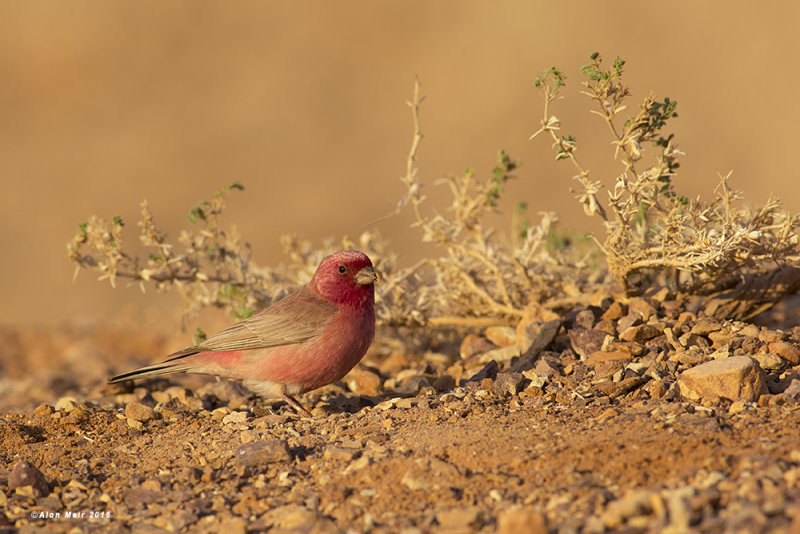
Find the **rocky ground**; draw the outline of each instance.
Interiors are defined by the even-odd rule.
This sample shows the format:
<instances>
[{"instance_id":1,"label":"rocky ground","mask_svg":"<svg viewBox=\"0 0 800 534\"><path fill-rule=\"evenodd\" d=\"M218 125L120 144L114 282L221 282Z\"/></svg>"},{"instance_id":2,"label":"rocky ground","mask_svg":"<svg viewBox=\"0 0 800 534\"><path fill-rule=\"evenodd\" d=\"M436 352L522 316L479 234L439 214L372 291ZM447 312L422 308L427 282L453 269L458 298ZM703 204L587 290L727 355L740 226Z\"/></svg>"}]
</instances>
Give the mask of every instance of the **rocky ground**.
<instances>
[{"instance_id":1,"label":"rocky ground","mask_svg":"<svg viewBox=\"0 0 800 534\"><path fill-rule=\"evenodd\" d=\"M627 300L603 297L562 317L538 317L513 328L495 327L425 351L383 334L365 359L345 380L303 398L315 417L301 418L282 402L255 398L238 384L204 377L174 377L112 387L103 382L112 372L159 359L171 341L167 337L123 327L88 325L45 331L4 329L0 334L4 378L0 384L0 529L123 532L197 531L252 532L498 532L502 533L687 532L800 532L800 329L791 326L792 311L780 310L760 325L719 321L693 311L690 303L669 300L665 294Z\"/></svg>"}]
</instances>

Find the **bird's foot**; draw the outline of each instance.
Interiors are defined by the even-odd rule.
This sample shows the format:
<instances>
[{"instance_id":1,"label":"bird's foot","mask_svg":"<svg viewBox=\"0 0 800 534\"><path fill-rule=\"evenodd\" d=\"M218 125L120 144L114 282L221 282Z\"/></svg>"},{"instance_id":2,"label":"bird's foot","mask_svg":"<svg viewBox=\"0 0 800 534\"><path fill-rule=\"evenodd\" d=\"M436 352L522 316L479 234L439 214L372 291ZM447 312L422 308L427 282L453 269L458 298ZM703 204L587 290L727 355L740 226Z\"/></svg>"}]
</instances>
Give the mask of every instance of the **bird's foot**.
<instances>
[{"instance_id":1,"label":"bird's foot","mask_svg":"<svg viewBox=\"0 0 800 534\"><path fill-rule=\"evenodd\" d=\"M309 411L299 402L292 396L287 393L282 394L282 398L300 414L308 417L312 417L311 411Z\"/></svg>"}]
</instances>

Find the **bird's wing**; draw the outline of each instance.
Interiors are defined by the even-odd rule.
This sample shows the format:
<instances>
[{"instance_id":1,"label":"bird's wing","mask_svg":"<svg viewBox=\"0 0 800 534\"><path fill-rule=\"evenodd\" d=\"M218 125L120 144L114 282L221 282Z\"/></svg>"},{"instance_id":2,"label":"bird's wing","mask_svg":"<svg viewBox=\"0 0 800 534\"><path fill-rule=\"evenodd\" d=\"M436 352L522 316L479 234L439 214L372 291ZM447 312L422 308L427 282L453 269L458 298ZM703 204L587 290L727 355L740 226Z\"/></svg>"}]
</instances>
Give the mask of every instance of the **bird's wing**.
<instances>
[{"instance_id":1,"label":"bird's wing","mask_svg":"<svg viewBox=\"0 0 800 534\"><path fill-rule=\"evenodd\" d=\"M208 351L221 351L255 349L291 344L302 343L316 336L337 312L337 307L322 298L306 287L269 307L265 310L210 337L195 347L193 352ZM177 352L174 356L181 356Z\"/></svg>"}]
</instances>

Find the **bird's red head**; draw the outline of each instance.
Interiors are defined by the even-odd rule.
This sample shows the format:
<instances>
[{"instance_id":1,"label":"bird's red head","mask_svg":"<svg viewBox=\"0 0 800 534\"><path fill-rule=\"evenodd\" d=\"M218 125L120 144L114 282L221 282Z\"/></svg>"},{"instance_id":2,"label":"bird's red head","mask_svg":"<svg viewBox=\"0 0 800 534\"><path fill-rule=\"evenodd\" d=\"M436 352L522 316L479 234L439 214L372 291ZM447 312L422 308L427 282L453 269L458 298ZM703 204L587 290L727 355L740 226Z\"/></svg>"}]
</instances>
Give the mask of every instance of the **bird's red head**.
<instances>
[{"instance_id":1,"label":"bird's red head","mask_svg":"<svg viewBox=\"0 0 800 534\"><path fill-rule=\"evenodd\" d=\"M316 292L330 302L337 304L348 304L356 306L361 306L367 303L372 304L374 300L374 283L377 279L371 262L368 256L358 251L349 250L339 252L327 257L321 262L314 275L310 285Z\"/></svg>"}]
</instances>

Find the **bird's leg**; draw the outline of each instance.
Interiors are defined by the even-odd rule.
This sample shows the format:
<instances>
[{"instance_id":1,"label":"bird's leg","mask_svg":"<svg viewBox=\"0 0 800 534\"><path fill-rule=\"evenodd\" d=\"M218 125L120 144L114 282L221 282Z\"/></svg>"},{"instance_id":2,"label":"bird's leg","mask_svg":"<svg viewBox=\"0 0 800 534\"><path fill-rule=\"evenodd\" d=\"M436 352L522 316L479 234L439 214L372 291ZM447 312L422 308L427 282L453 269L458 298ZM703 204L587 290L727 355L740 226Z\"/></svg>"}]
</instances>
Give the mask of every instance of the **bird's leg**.
<instances>
[{"instance_id":1,"label":"bird's leg","mask_svg":"<svg viewBox=\"0 0 800 534\"><path fill-rule=\"evenodd\" d=\"M308 417L312 417L312 414L303 406L292 396L287 393L283 393L282 398L299 413Z\"/></svg>"}]
</instances>

